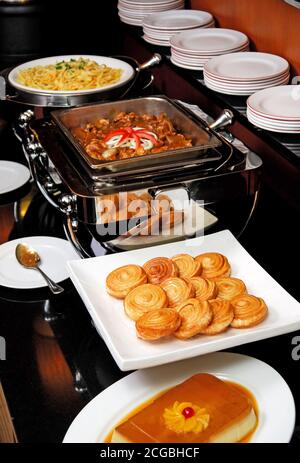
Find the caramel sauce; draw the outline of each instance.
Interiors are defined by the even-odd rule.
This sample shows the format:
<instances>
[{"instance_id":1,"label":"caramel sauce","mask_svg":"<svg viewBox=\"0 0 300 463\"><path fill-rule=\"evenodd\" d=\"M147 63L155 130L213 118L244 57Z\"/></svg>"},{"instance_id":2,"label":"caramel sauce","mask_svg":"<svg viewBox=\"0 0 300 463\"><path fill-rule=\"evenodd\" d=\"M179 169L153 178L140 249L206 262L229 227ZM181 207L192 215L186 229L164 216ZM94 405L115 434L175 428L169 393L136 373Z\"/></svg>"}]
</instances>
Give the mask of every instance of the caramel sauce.
<instances>
[{"instance_id":1,"label":"caramel sauce","mask_svg":"<svg viewBox=\"0 0 300 463\"><path fill-rule=\"evenodd\" d=\"M255 397L248 389L241 385L237 383L230 381L224 380L225 384L226 383L248 398L252 405L254 411L257 418L257 422L255 428L242 439L239 443L250 443L253 436L257 429L259 422L259 409L258 404ZM150 405L156 400L170 390L171 388L160 392L154 396L150 399L144 402L138 406L128 414L119 422L117 424L109 433L104 439L104 443L111 444L112 437L115 429L124 423L129 420L138 413Z\"/></svg>"}]
</instances>

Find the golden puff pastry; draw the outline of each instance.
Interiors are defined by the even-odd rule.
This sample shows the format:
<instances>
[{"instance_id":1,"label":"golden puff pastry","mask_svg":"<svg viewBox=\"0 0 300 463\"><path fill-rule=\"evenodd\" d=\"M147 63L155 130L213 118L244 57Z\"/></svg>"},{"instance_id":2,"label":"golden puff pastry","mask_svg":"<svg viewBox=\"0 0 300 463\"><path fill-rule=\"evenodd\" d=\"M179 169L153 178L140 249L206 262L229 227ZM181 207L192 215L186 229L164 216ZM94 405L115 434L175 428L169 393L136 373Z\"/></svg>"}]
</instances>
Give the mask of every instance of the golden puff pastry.
<instances>
[{"instance_id":1,"label":"golden puff pastry","mask_svg":"<svg viewBox=\"0 0 300 463\"><path fill-rule=\"evenodd\" d=\"M181 318L179 314L174 310L170 308L162 308L164 309L153 310L145 314L137 320L136 325L137 334L141 339L149 341L154 341L170 335L174 333L179 327L181 323Z\"/></svg>"},{"instance_id":2,"label":"golden puff pastry","mask_svg":"<svg viewBox=\"0 0 300 463\"><path fill-rule=\"evenodd\" d=\"M168 299L169 303L169 307L175 308L180 304L188 299L193 298L195 293L194 289L191 283L182 279L177 277L175 277L166 279L161 285L162 289L166 292Z\"/></svg>"},{"instance_id":3,"label":"golden puff pastry","mask_svg":"<svg viewBox=\"0 0 300 463\"><path fill-rule=\"evenodd\" d=\"M229 327L233 320L234 316L234 311L230 301L219 299L211 300L208 303L212 311L213 316L212 317L212 321L210 325L203 330L202 329L202 334L211 335L216 335L221 333L225 331Z\"/></svg>"},{"instance_id":4,"label":"golden puff pastry","mask_svg":"<svg viewBox=\"0 0 300 463\"><path fill-rule=\"evenodd\" d=\"M206 301L199 301L198 299L192 298L184 302L177 307L177 311L181 317L182 321L181 325L178 329L174 334L177 338L182 340L189 339L193 337L202 332L211 322L213 316L212 311L208 302Z\"/></svg>"},{"instance_id":5,"label":"golden puff pastry","mask_svg":"<svg viewBox=\"0 0 300 463\"><path fill-rule=\"evenodd\" d=\"M177 265L179 272L179 277L182 278L191 278L200 275L202 269L201 264L200 262L195 261L193 257L187 254L181 254L177 255L172 258L173 262Z\"/></svg>"},{"instance_id":6,"label":"golden puff pastry","mask_svg":"<svg viewBox=\"0 0 300 463\"><path fill-rule=\"evenodd\" d=\"M139 319L143 315L148 312L155 309L159 309L163 308L168 307L168 302L166 294L162 288L157 285L148 284L144 284L135 288L129 292L124 301L124 306L125 312L129 318L135 321Z\"/></svg>"},{"instance_id":7,"label":"golden puff pastry","mask_svg":"<svg viewBox=\"0 0 300 463\"><path fill-rule=\"evenodd\" d=\"M127 265L116 269L109 274L106 279L106 288L108 293L112 296L120 299L124 299L129 292L136 287L147 282L147 276L143 268L137 265Z\"/></svg>"},{"instance_id":8,"label":"golden puff pastry","mask_svg":"<svg viewBox=\"0 0 300 463\"><path fill-rule=\"evenodd\" d=\"M229 278L221 278L215 281L218 290L217 297L221 299L227 300L231 301L230 300L237 296L247 293L247 290L245 285L243 281L237 278L233 278L227 277Z\"/></svg>"},{"instance_id":9,"label":"golden puff pastry","mask_svg":"<svg viewBox=\"0 0 300 463\"><path fill-rule=\"evenodd\" d=\"M149 283L155 284L159 284L168 278L178 276L178 269L175 263L171 259L163 257L158 257L150 260L144 264L143 268L147 275Z\"/></svg>"},{"instance_id":10,"label":"golden puff pastry","mask_svg":"<svg viewBox=\"0 0 300 463\"><path fill-rule=\"evenodd\" d=\"M266 304L264 300L258 297L252 296L254 295L245 294L236 297L231 300L234 312L234 318L231 324L232 328L247 328L252 327L262 322L266 317L268 313L268 309Z\"/></svg>"},{"instance_id":11,"label":"golden puff pastry","mask_svg":"<svg viewBox=\"0 0 300 463\"><path fill-rule=\"evenodd\" d=\"M201 301L206 301L215 298L217 293L217 288L215 283L213 280L209 280L201 277L194 277L189 279L189 281L193 286L195 290L195 298L199 299Z\"/></svg>"},{"instance_id":12,"label":"golden puff pastry","mask_svg":"<svg viewBox=\"0 0 300 463\"><path fill-rule=\"evenodd\" d=\"M161 309L164 307L168 307L168 299L166 294L162 288L158 285L154 285L147 283L149 284L142 285L135 288L130 291L125 298L124 303L124 307L126 315L130 318L135 321L139 319L145 313L155 309Z\"/></svg>"},{"instance_id":13,"label":"golden puff pastry","mask_svg":"<svg viewBox=\"0 0 300 463\"><path fill-rule=\"evenodd\" d=\"M217 253L206 253L196 257L195 260L202 265L202 270L201 277L209 279L215 279L223 277L229 277L231 273L231 268L229 263L226 257L221 254Z\"/></svg>"}]
</instances>

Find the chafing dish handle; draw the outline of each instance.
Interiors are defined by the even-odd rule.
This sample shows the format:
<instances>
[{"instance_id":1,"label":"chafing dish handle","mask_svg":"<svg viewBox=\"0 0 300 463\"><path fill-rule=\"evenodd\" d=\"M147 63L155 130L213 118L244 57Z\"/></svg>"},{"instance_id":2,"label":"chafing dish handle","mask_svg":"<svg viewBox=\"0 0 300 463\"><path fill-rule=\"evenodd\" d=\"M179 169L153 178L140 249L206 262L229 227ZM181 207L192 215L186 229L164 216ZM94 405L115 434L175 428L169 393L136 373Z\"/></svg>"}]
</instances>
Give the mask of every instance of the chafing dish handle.
<instances>
[{"instance_id":1,"label":"chafing dish handle","mask_svg":"<svg viewBox=\"0 0 300 463\"><path fill-rule=\"evenodd\" d=\"M47 200L52 205L57 209L61 209L57 198L64 193L62 190L62 183L56 184L49 173L49 161L46 153L38 141L36 141L32 132L30 131L29 126L30 121L34 118L34 114L32 110L22 112L18 119L18 123L13 127L14 133L21 143L23 148L24 154L28 163L32 176L42 194Z\"/></svg>"}]
</instances>

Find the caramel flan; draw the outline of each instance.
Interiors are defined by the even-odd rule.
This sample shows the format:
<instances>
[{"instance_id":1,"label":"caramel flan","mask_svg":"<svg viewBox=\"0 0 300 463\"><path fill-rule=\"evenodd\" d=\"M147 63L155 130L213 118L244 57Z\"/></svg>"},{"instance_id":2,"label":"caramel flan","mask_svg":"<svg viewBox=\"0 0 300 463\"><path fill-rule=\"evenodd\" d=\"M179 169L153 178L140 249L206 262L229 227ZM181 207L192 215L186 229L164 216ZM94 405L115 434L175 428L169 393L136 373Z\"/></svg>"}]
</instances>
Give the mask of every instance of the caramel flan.
<instances>
[{"instance_id":1,"label":"caramel flan","mask_svg":"<svg viewBox=\"0 0 300 463\"><path fill-rule=\"evenodd\" d=\"M257 423L257 418L253 403L247 394L243 393L241 387L235 387L231 384L225 382L210 374L198 374L162 394L146 406L117 427L112 432L111 443L231 443L240 442L255 430Z\"/></svg>"}]
</instances>

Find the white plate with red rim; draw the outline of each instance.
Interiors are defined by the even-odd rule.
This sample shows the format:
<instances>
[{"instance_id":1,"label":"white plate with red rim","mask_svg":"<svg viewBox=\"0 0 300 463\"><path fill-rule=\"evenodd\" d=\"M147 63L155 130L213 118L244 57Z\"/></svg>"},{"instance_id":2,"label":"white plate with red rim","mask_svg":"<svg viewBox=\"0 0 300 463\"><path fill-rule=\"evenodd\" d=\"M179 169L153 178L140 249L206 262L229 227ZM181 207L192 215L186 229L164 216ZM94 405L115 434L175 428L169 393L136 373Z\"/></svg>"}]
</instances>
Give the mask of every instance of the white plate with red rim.
<instances>
[{"instance_id":1,"label":"white plate with red rim","mask_svg":"<svg viewBox=\"0 0 300 463\"><path fill-rule=\"evenodd\" d=\"M171 38L171 46L175 48L193 54L193 53L200 54L198 53L211 55L214 53L230 52L249 43L248 37L244 34L238 31L228 29L212 28L207 29L201 28L197 28L178 33Z\"/></svg>"},{"instance_id":2,"label":"white plate with red rim","mask_svg":"<svg viewBox=\"0 0 300 463\"><path fill-rule=\"evenodd\" d=\"M138 407L159 393L177 385L196 374L203 373L209 373L223 380L237 383L247 388L255 397L258 405L259 417L259 424L251 439L250 443L289 443L295 427L295 403L291 392L287 384L277 371L267 364L252 357L233 353L220 352L209 355L146 370L140 370L129 375L110 386L98 395L82 409L70 426L64 438L64 443L100 443L105 441L111 431L117 426L119 422Z\"/></svg>"},{"instance_id":3,"label":"white plate with red rim","mask_svg":"<svg viewBox=\"0 0 300 463\"><path fill-rule=\"evenodd\" d=\"M238 53L228 54L214 58L205 66L205 71L211 75L217 78L235 81L247 81L268 80L286 73L289 71L289 65L288 61L281 57L273 54L254 52L249 52L245 53Z\"/></svg>"},{"instance_id":4,"label":"white plate with red rim","mask_svg":"<svg viewBox=\"0 0 300 463\"><path fill-rule=\"evenodd\" d=\"M178 242L89 259L72 261L68 262L69 273L72 281L88 310L96 328L108 347L120 369L124 371L151 367L197 356L295 331L300 329L300 304L277 283L247 252L229 231L225 230L214 234ZM173 337L152 343L141 340L137 337L134 322L127 317L124 311L123 302L112 297L106 292L106 278L110 272L121 266L131 264L142 265L152 258L161 256L170 257L184 252L194 256L207 252L217 252L227 256L232 267L232 275L245 281L249 293L263 298L269 308L269 313L264 322L257 326L248 329L238 330L231 328L225 333L213 337L205 336L198 336L188 341L182 341Z\"/></svg>"},{"instance_id":5,"label":"white plate with red rim","mask_svg":"<svg viewBox=\"0 0 300 463\"><path fill-rule=\"evenodd\" d=\"M293 121L300 121L300 86L296 85L285 85L287 86L275 87L258 92L250 97L247 102L247 105L255 112L262 116L266 116L273 119Z\"/></svg>"},{"instance_id":6,"label":"white plate with red rim","mask_svg":"<svg viewBox=\"0 0 300 463\"><path fill-rule=\"evenodd\" d=\"M202 27L212 22L214 17L209 13L204 11L196 10L187 10L171 11L173 10L165 12L153 14L144 18L143 25L151 29L158 30L162 30L175 31L194 28L198 27Z\"/></svg>"},{"instance_id":7,"label":"white plate with red rim","mask_svg":"<svg viewBox=\"0 0 300 463\"><path fill-rule=\"evenodd\" d=\"M123 85L133 78L135 72L132 66L131 66L126 62L118 59L101 56L89 55L64 55L60 56L54 56L33 60L22 64L16 67L9 73L8 78L9 81L12 86L20 90L36 94L51 95L84 95L99 92L106 91ZM78 60L79 58L88 59L94 61L100 65L105 65L115 69L122 69L122 76L115 83L91 89L66 91L60 90L46 90L32 87L21 84L18 80L18 76L21 71L27 69L39 66L55 65L62 61Z\"/></svg>"}]
</instances>

